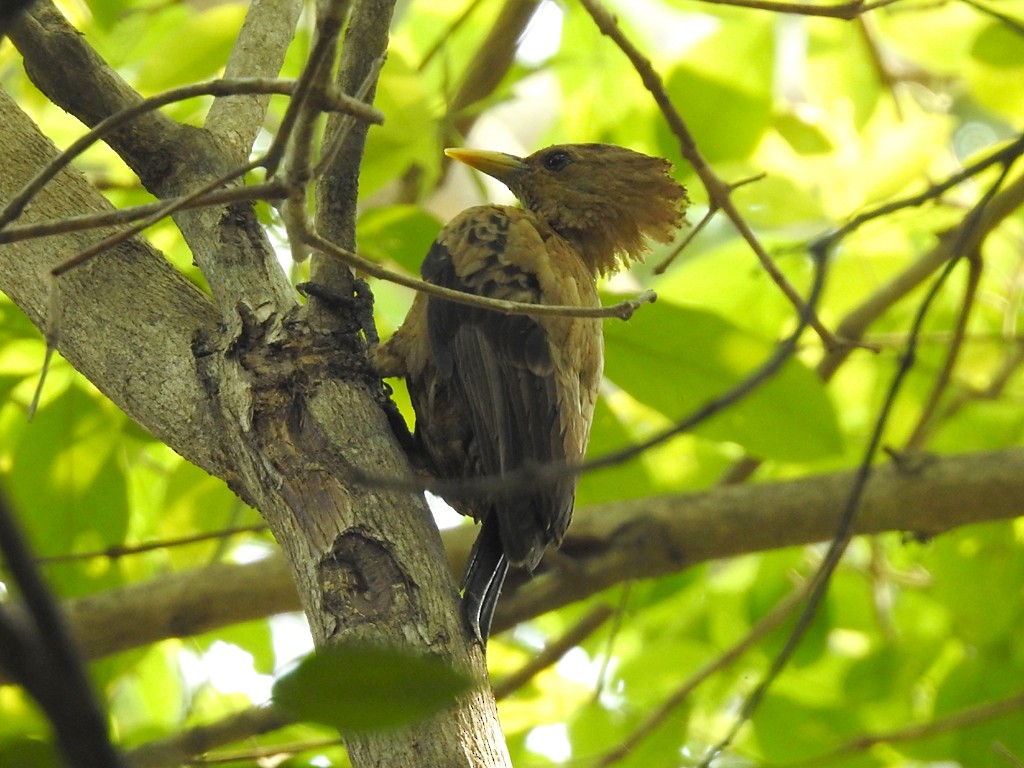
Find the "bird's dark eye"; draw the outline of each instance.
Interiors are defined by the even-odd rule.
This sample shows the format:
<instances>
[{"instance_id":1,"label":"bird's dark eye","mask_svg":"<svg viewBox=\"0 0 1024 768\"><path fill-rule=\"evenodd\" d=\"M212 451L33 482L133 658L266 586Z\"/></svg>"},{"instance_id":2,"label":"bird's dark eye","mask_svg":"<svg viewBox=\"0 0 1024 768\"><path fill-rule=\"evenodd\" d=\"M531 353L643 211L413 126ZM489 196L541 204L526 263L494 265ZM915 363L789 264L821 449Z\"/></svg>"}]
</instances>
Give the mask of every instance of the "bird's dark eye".
<instances>
[{"instance_id":1,"label":"bird's dark eye","mask_svg":"<svg viewBox=\"0 0 1024 768\"><path fill-rule=\"evenodd\" d=\"M566 167L573 159L568 152L561 150L556 150L545 156L542 161L543 166L548 170L555 171L560 171Z\"/></svg>"}]
</instances>

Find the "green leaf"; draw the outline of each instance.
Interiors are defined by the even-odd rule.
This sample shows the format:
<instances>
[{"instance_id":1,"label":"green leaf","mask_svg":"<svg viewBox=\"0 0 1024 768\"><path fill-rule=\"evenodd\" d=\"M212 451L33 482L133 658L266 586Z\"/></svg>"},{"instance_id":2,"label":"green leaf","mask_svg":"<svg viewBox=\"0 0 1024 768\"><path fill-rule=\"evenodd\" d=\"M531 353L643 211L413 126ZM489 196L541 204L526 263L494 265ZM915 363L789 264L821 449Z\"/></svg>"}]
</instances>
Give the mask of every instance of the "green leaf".
<instances>
[{"instance_id":1,"label":"green leaf","mask_svg":"<svg viewBox=\"0 0 1024 768\"><path fill-rule=\"evenodd\" d=\"M791 112L776 114L773 123L774 127L799 154L818 154L830 152L834 149L834 144L820 126L801 118L797 113Z\"/></svg>"},{"instance_id":2,"label":"green leaf","mask_svg":"<svg viewBox=\"0 0 1024 768\"><path fill-rule=\"evenodd\" d=\"M230 3L210 7L198 13L181 6L173 5L156 14L140 14L130 20L137 28L134 36L127 28L120 30L119 38L124 41L126 62L134 60L137 87L144 92L156 92L188 82L213 77L224 66L244 17L246 6L240 3ZM154 50L162 50L173 55L152 55Z\"/></svg>"},{"instance_id":3,"label":"green leaf","mask_svg":"<svg viewBox=\"0 0 1024 768\"><path fill-rule=\"evenodd\" d=\"M361 198L372 194L413 166L424 168L431 173L436 173L442 157L435 131L431 129L436 108L429 97L422 80L410 64L397 51L390 51L377 87L375 106L385 114L385 123L381 126L372 126L369 131L359 178L359 193Z\"/></svg>"},{"instance_id":4,"label":"green leaf","mask_svg":"<svg viewBox=\"0 0 1024 768\"><path fill-rule=\"evenodd\" d=\"M771 122L771 103L765 94L752 93L733 84L705 75L702 68L680 67L668 77L667 88L676 103L700 103L702 108L684 115L697 144L705 158L712 163L744 159L750 156ZM666 125L660 129L665 136L661 143L667 145L677 141L668 137L668 129Z\"/></svg>"},{"instance_id":5,"label":"green leaf","mask_svg":"<svg viewBox=\"0 0 1024 768\"><path fill-rule=\"evenodd\" d=\"M45 556L106 547L124 542L128 522L128 495L121 460L123 415L96 393L73 386L38 412L15 446L7 482L13 503L38 554ZM89 567L88 563L74 562L49 569L50 578L64 595L89 593L101 583L111 586L118 570Z\"/></svg>"},{"instance_id":6,"label":"green leaf","mask_svg":"<svg viewBox=\"0 0 1024 768\"><path fill-rule=\"evenodd\" d=\"M395 261L412 274L419 275L421 263L442 226L440 221L417 206L411 205L394 205L370 209L361 216L357 223L357 239L361 253L381 262Z\"/></svg>"},{"instance_id":7,"label":"green leaf","mask_svg":"<svg viewBox=\"0 0 1024 768\"><path fill-rule=\"evenodd\" d=\"M421 720L445 708L473 684L465 674L455 671L439 658L422 656L405 649L377 647L359 644L335 645L307 657L295 668L278 679L274 686L273 695L276 703L298 717L334 726L342 731L370 731L394 728Z\"/></svg>"},{"instance_id":8,"label":"green leaf","mask_svg":"<svg viewBox=\"0 0 1024 768\"><path fill-rule=\"evenodd\" d=\"M630 461L609 468L587 473L581 476L576 498L577 505L581 506L618 499L641 497L651 491L652 479L642 462ZM624 424L603 397L598 400L591 432L591 438L588 448L588 456L592 458L612 454L635 442L635 437L628 432Z\"/></svg>"},{"instance_id":9,"label":"green leaf","mask_svg":"<svg viewBox=\"0 0 1024 768\"><path fill-rule=\"evenodd\" d=\"M675 420L680 419L712 399L722 396L771 356L774 345L710 312L661 302L637 312L628 323L606 323L606 375L638 400ZM835 412L818 376L801 363L791 358L778 373L746 397L724 409L693 431L708 438L736 442L757 456L790 461L806 460L840 452L842 445Z\"/></svg>"},{"instance_id":10,"label":"green leaf","mask_svg":"<svg viewBox=\"0 0 1024 768\"><path fill-rule=\"evenodd\" d=\"M1010 70L1024 68L1024 37L1019 30L1014 30L1004 23L994 21L981 30L974 42L971 53L974 58L991 66Z\"/></svg>"},{"instance_id":11,"label":"green leaf","mask_svg":"<svg viewBox=\"0 0 1024 768\"><path fill-rule=\"evenodd\" d=\"M741 20L735 17L721 23L716 32L689 51L683 63L668 75L666 86L674 104L680 105L680 110L703 156L711 163L748 158L760 142L772 119L772 99L769 84L774 65L774 31L771 23L747 17ZM662 145L675 145L678 141L669 135L667 125L661 121Z\"/></svg>"},{"instance_id":12,"label":"green leaf","mask_svg":"<svg viewBox=\"0 0 1024 768\"><path fill-rule=\"evenodd\" d=\"M1024 96L1024 36L1002 23L993 22L981 30L974 42L964 70L973 96L980 104L1001 114L1016 123L1020 116L1021 101Z\"/></svg>"},{"instance_id":13,"label":"green leaf","mask_svg":"<svg viewBox=\"0 0 1024 768\"><path fill-rule=\"evenodd\" d=\"M753 719L753 730L763 753L771 762L807 758L821 753L841 742L843 732L856 729L859 711L848 711L837 708L816 708L775 692L768 692Z\"/></svg>"}]
</instances>

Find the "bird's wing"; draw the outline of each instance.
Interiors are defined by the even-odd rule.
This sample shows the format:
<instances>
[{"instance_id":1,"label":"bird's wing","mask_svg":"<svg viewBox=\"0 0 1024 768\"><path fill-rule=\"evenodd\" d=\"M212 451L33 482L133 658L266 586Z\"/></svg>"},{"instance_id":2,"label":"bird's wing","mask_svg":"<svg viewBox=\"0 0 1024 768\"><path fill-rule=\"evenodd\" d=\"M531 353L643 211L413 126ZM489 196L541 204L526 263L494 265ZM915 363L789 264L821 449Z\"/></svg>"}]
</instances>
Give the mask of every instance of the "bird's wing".
<instances>
[{"instance_id":1,"label":"bird's wing","mask_svg":"<svg viewBox=\"0 0 1024 768\"><path fill-rule=\"evenodd\" d=\"M437 375L458 390L470 428L471 442L466 451L477 464L474 474L497 475L531 464L540 465L567 459L560 418L561 403L557 372L553 365L549 336L542 321L519 315L511 315L430 297L427 312L428 339ZM536 250L546 247L542 238L519 210L494 207L474 208L452 221L433 246L422 267L423 277L432 283L483 296L538 303L543 298L538 276L521 266L536 262ZM512 564L534 568L548 543L560 541L571 515L576 480L567 477L550 483L536 483L491 495L488 505L497 515L505 555Z\"/></svg>"}]
</instances>

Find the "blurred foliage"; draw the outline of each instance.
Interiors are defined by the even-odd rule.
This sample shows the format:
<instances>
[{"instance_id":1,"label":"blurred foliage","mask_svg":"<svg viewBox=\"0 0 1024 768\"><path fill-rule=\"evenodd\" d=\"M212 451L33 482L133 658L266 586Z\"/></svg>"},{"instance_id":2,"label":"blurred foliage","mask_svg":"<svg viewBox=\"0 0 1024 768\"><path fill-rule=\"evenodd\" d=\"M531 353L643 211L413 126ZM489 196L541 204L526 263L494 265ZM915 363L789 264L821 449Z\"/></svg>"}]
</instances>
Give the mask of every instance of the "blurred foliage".
<instances>
[{"instance_id":1,"label":"blurred foliage","mask_svg":"<svg viewBox=\"0 0 1024 768\"><path fill-rule=\"evenodd\" d=\"M737 189L733 200L790 281L802 291L811 283L805 243L869 207L923 191L1024 129L1024 0L893 3L854 21L776 14L688 0L611 2L624 30L650 58L716 174L733 183L767 174ZM946 722L934 733L864 745L815 765L1006 767L994 744L1024 760L1021 693L1024 676L1024 526L1011 521L964 528L923 544L890 535L855 542L837 574L819 620L721 766L787 765L832 752L861 737ZM62 556L173 539L260 521L257 513L132 423L63 361L54 361L35 420L25 421L44 350L39 332L6 300L0 308L0 471L38 555ZM745 636L819 562L820 548L756 554L618 588L593 599L621 606L621 616L499 705L515 765L590 764L629 736L698 670ZM664 428L753 370L794 326L795 312L727 221L719 214L661 275L644 265L608 286L609 296L651 287L662 299L627 322L606 321L608 386L595 421L590 455L604 455ZM825 350L811 333L781 375L717 418L627 464L583 477L578 499L589 503L705 488L747 451L764 459L757 482L852 467L861 456L927 281L873 321L868 339L878 351L857 350L828 383L813 370ZM447 175L440 149L457 117L446 109L501 5L500 0L413 0L400 4L377 98L388 124L371 130L362 173L359 245L365 255L413 274L443 219L467 205L501 193L462 170ZM524 152L559 141L612 141L670 158L693 197L692 224L706 212L707 196L638 76L577 2L548 0L521 41L521 56L492 96L469 110L477 121L465 144ZM92 666L120 742L134 745L224 716L269 695L268 677L304 645L276 618L120 654ZM921 448L945 452L992 450L1022 444L1024 384L1018 370L1024 216L1019 208L985 243L982 281L953 376ZM89 0L62 8L102 55L143 94L218 75L247 9L243 3L168 3L151 0ZM923 205L875 220L845 239L831 259L820 315L830 329L880 290L965 216L995 177L988 172ZM780 628L694 691L616 766L690 766L724 731L786 637ZM46 573L62 598L90 594L221 560L253 558L269 548L267 534L246 534L115 558L94 556L46 565ZM899 398L884 441L898 449L914 430L944 361L963 302L965 269L957 269L926 320L917 363ZM0 687L0 764L26 766L54 765L46 724L21 690ZM590 606L574 604L492 641L489 659L496 681L529 660L541 644L571 628ZM0 82L61 146L83 129L34 90L10 44L0 45ZM108 196L122 205L147 199L110 150L96 146L77 165L93 177L117 181ZM394 330L412 299L406 288L374 285L381 333ZM171 226L153 228L153 241L195 279L186 248ZM331 732L300 724L255 739L262 745L322 739ZM346 765L341 749L317 745L284 765ZM282 74L296 76L309 45L309 22L302 22ZM176 118L200 125L210 100L195 99L166 108ZM963 713L1005 699L1004 714L970 721ZM275 130L285 101L274 97L266 127ZM659 246L648 261L658 265L671 249ZM396 399L411 420L407 399L397 383Z\"/></svg>"},{"instance_id":2,"label":"blurred foliage","mask_svg":"<svg viewBox=\"0 0 1024 768\"><path fill-rule=\"evenodd\" d=\"M384 730L419 721L446 708L454 698L468 690L473 683L469 678L451 669L441 659L422 656L401 648L386 648L349 644L336 644L307 656L294 668L281 675L274 684L274 703L298 717L334 726L343 732Z\"/></svg>"}]
</instances>

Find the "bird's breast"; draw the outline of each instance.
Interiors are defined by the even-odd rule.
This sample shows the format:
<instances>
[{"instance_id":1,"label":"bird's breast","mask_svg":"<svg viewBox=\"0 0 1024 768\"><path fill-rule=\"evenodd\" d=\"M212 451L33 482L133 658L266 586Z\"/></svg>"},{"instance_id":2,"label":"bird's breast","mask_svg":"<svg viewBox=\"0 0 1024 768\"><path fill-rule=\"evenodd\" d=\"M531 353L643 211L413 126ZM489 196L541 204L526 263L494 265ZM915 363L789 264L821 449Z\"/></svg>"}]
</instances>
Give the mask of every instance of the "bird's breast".
<instances>
[{"instance_id":1,"label":"bird's breast","mask_svg":"<svg viewBox=\"0 0 1024 768\"><path fill-rule=\"evenodd\" d=\"M451 260L457 279L475 294L519 302L577 307L599 307L595 274L571 243L531 212L507 206L481 206L469 209L453 219L440 234L438 240ZM581 461L586 447L603 365L603 347L600 319L563 316L543 316L535 319L545 331L559 398L559 424L567 461Z\"/></svg>"}]
</instances>

